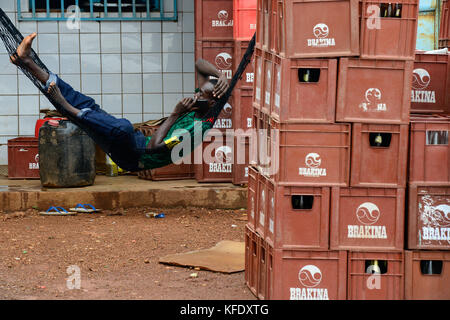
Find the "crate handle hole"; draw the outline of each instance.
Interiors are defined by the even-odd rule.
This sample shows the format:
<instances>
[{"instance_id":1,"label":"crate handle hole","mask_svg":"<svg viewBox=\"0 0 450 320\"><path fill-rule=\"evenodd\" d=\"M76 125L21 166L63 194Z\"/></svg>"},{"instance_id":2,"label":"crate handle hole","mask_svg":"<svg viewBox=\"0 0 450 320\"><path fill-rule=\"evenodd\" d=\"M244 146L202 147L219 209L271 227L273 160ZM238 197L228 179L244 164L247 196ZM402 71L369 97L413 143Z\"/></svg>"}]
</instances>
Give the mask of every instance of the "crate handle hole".
<instances>
[{"instance_id":1,"label":"crate handle hole","mask_svg":"<svg viewBox=\"0 0 450 320\"><path fill-rule=\"evenodd\" d=\"M315 83L319 82L320 78L320 69L316 68L299 68L298 71L298 76L299 82L304 83Z\"/></svg>"},{"instance_id":2,"label":"crate handle hole","mask_svg":"<svg viewBox=\"0 0 450 320\"><path fill-rule=\"evenodd\" d=\"M444 131L446 130L442 131L426 131L426 144L429 145L448 145L448 131Z\"/></svg>"},{"instance_id":3,"label":"crate handle hole","mask_svg":"<svg viewBox=\"0 0 450 320\"><path fill-rule=\"evenodd\" d=\"M387 18L401 18L402 16L402 4L398 3L381 3L380 6L380 17Z\"/></svg>"},{"instance_id":4,"label":"crate handle hole","mask_svg":"<svg viewBox=\"0 0 450 320\"><path fill-rule=\"evenodd\" d=\"M385 260L366 260L365 263L365 269L367 274L386 274L388 270L388 262Z\"/></svg>"},{"instance_id":5,"label":"crate handle hole","mask_svg":"<svg viewBox=\"0 0 450 320\"><path fill-rule=\"evenodd\" d=\"M392 133L380 133L372 132L370 133L369 134L369 142L371 147L376 147L389 148L390 146L391 141L392 137Z\"/></svg>"},{"instance_id":6,"label":"crate handle hole","mask_svg":"<svg viewBox=\"0 0 450 320\"><path fill-rule=\"evenodd\" d=\"M311 210L313 206L314 202L314 196L310 195L292 195L291 200L292 208L296 210Z\"/></svg>"},{"instance_id":7,"label":"crate handle hole","mask_svg":"<svg viewBox=\"0 0 450 320\"><path fill-rule=\"evenodd\" d=\"M422 260L420 261L420 265L421 273L424 275L438 275L442 273L443 261L439 260Z\"/></svg>"}]
</instances>

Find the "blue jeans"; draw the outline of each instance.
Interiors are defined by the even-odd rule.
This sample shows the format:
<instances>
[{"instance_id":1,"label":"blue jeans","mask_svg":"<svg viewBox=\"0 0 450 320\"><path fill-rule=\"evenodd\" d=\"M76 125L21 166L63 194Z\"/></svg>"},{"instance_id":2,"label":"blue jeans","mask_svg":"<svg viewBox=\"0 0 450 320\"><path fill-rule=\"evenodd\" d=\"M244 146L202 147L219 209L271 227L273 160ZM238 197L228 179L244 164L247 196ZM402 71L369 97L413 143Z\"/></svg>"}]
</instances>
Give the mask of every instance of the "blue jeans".
<instances>
[{"instance_id":1,"label":"blue jeans","mask_svg":"<svg viewBox=\"0 0 450 320\"><path fill-rule=\"evenodd\" d=\"M66 100L70 104L74 107L81 110L75 117L69 115L68 118L86 132L120 168L130 171L138 171L142 169L139 163L139 159L145 152L146 137L140 132L135 130L129 120L125 119L119 119L109 114L100 108L91 97L82 94L74 89L60 78L54 74L50 73L50 79L47 81L46 90L51 82L55 82ZM66 110L60 110L61 106L54 106L65 115L67 115Z\"/></svg>"}]
</instances>

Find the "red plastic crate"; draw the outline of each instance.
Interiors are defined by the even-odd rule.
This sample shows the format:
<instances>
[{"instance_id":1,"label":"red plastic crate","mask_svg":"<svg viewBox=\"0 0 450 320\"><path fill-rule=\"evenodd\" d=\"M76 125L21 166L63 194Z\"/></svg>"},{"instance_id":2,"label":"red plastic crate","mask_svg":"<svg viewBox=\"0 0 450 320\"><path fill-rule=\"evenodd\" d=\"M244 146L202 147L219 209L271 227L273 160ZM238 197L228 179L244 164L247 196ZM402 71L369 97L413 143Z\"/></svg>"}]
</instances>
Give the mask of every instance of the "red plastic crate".
<instances>
[{"instance_id":1,"label":"red plastic crate","mask_svg":"<svg viewBox=\"0 0 450 320\"><path fill-rule=\"evenodd\" d=\"M263 58L262 51L255 48L254 55L254 92L253 105L256 109L260 110L263 102L264 102L263 91L264 64L264 60Z\"/></svg>"},{"instance_id":2,"label":"red plastic crate","mask_svg":"<svg viewBox=\"0 0 450 320\"><path fill-rule=\"evenodd\" d=\"M420 113L443 113L450 114L450 54L432 54L416 53L416 58L414 64L411 99L411 112Z\"/></svg>"},{"instance_id":3,"label":"red plastic crate","mask_svg":"<svg viewBox=\"0 0 450 320\"><path fill-rule=\"evenodd\" d=\"M32 137L17 137L19 138L9 139L7 143L8 147L8 179L40 179L39 164L39 139Z\"/></svg>"},{"instance_id":4,"label":"red plastic crate","mask_svg":"<svg viewBox=\"0 0 450 320\"><path fill-rule=\"evenodd\" d=\"M255 227L255 219L257 215L258 202L259 198L259 172L255 168L250 166L248 170L249 170L248 185L247 208L247 214L248 224L254 231Z\"/></svg>"},{"instance_id":5,"label":"red plastic crate","mask_svg":"<svg viewBox=\"0 0 450 320\"><path fill-rule=\"evenodd\" d=\"M390 59L395 60L400 59L413 60L416 46L417 28L419 8L419 0L400 0L390 3L392 9L389 9L387 1L382 0L361 0L361 17L360 24L361 28L360 35L360 57L366 59ZM390 12L387 10L392 10L393 17L387 16L385 18L384 14ZM377 7L377 12L373 9ZM398 12L399 16L395 16Z\"/></svg>"},{"instance_id":6,"label":"red plastic crate","mask_svg":"<svg viewBox=\"0 0 450 320\"><path fill-rule=\"evenodd\" d=\"M450 251L436 251L432 252L422 251L405 251L405 299L410 300L450 300Z\"/></svg>"},{"instance_id":7,"label":"red plastic crate","mask_svg":"<svg viewBox=\"0 0 450 320\"><path fill-rule=\"evenodd\" d=\"M255 222L256 229L257 234L263 238L265 238L267 233L268 209L268 184L269 182L267 178L262 175L258 175L258 196L256 197L257 203L256 209Z\"/></svg>"},{"instance_id":8,"label":"red plastic crate","mask_svg":"<svg viewBox=\"0 0 450 320\"><path fill-rule=\"evenodd\" d=\"M359 48L358 0L319 1L315 0L287 0L283 1L269 0L258 0L257 48L269 50L286 58L307 58L349 56L359 56Z\"/></svg>"},{"instance_id":9,"label":"red plastic crate","mask_svg":"<svg viewBox=\"0 0 450 320\"><path fill-rule=\"evenodd\" d=\"M268 246L267 241L266 243L262 237L258 237L258 247L257 251L258 259L258 281L257 297L261 300L265 300L267 293L267 274L268 276L267 268Z\"/></svg>"},{"instance_id":10,"label":"red plastic crate","mask_svg":"<svg viewBox=\"0 0 450 320\"><path fill-rule=\"evenodd\" d=\"M211 63L220 71L226 75L229 80L233 77L234 56L235 52L234 49L235 41L196 41L195 46L195 54L196 60L200 58L204 59Z\"/></svg>"},{"instance_id":11,"label":"red plastic crate","mask_svg":"<svg viewBox=\"0 0 450 320\"><path fill-rule=\"evenodd\" d=\"M329 250L329 222L330 200L330 188L324 187L302 187L280 186L272 183L268 183L268 224L266 232L266 240L270 245L276 249Z\"/></svg>"},{"instance_id":12,"label":"red plastic crate","mask_svg":"<svg viewBox=\"0 0 450 320\"><path fill-rule=\"evenodd\" d=\"M409 125L370 124L354 123L352 127L352 143L351 176L350 185L354 187L360 186L363 187L406 187L407 166L408 158L408 147Z\"/></svg>"},{"instance_id":13,"label":"red plastic crate","mask_svg":"<svg viewBox=\"0 0 450 320\"><path fill-rule=\"evenodd\" d=\"M450 2L447 0L443 0L442 5L439 34L439 48L450 48Z\"/></svg>"},{"instance_id":14,"label":"red plastic crate","mask_svg":"<svg viewBox=\"0 0 450 320\"><path fill-rule=\"evenodd\" d=\"M193 179L195 175L194 167L193 162L193 153L191 153L183 159L186 160L186 163L175 164L171 164L167 166L159 168L140 171L137 174L140 179L157 181L162 180L172 180ZM136 128L146 136L152 136L153 134L160 125L154 126L144 125ZM190 157L190 163L187 163L187 158Z\"/></svg>"},{"instance_id":15,"label":"red plastic crate","mask_svg":"<svg viewBox=\"0 0 450 320\"><path fill-rule=\"evenodd\" d=\"M413 61L376 60L368 59L357 59L341 58L339 65L336 117L336 121L349 122L405 124L409 123L409 119L411 95L411 83L413 67Z\"/></svg>"},{"instance_id":16,"label":"red plastic crate","mask_svg":"<svg viewBox=\"0 0 450 320\"><path fill-rule=\"evenodd\" d=\"M335 119L336 93L337 79L337 59L286 59L273 56L274 69L273 90L273 101L271 105L271 115L276 121L303 122L333 123Z\"/></svg>"},{"instance_id":17,"label":"red plastic crate","mask_svg":"<svg viewBox=\"0 0 450 320\"><path fill-rule=\"evenodd\" d=\"M407 246L408 249L421 249L446 250L450 250L450 220L449 216L450 204L450 186L426 186L411 184L409 187L408 225L407 236L408 241Z\"/></svg>"},{"instance_id":18,"label":"red plastic crate","mask_svg":"<svg viewBox=\"0 0 450 320\"><path fill-rule=\"evenodd\" d=\"M331 225L330 246L331 250L382 251L402 251L404 243L405 196L405 189L401 188L345 188L333 187L331 192L331 216L330 221Z\"/></svg>"},{"instance_id":19,"label":"red plastic crate","mask_svg":"<svg viewBox=\"0 0 450 320\"><path fill-rule=\"evenodd\" d=\"M450 118L438 117L430 117L425 119L411 118L410 137L409 172L409 183L433 185L450 185L450 147L449 142Z\"/></svg>"},{"instance_id":20,"label":"red plastic crate","mask_svg":"<svg viewBox=\"0 0 450 320\"><path fill-rule=\"evenodd\" d=\"M196 41L215 40L233 40L233 27L234 23L233 16L233 0L195 0L195 37Z\"/></svg>"},{"instance_id":21,"label":"red plastic crate","mask_svg":"<svg viewBox=\"0 0 450 320\"><path fill-rule=\"evenodd\" d=\"M236 133L234 139L234 147L235 149L233 153L234 157L233 169L232 176L232 183L235 185L244 185L248 183L249 175L249 157L250 133L242 134Z\"/></svg>"},{"instance_id":22,"label":"red plastic crate","mask_svg":"<svg viewBox=\"0 0 450 320\"><path fill-rule=\"evenodd\" d=\"M251 61L247 66L241 78L236 85L235 89L247 89L252 90L254 85L254 54ZM234 60L233 58L234 63L233 70L237 70L238 66L247 50L249 43L249 41L236 41L234 48Z\"/></svg>"},{"instance_id":23,"label":"red plastic crate","mask_svg":"<svg viewBox=\"0 0 450 320\"><path fill-rule=\"evenodd\" d=\"M199 153L194 155L195 179L199 182L232 182L233 158L234 160L233 151L233 141L234 135L221 132L216 129L211 129L206 136L201 145L193 151ZM198 156L202 157L202 163L198 165Z\"/></svg>"},{"instance_id":24,"label":"red plastic crate","mask_svg":"<svg viewBox=\"0 0 450 320\"><path fill-rule=\"evenodd\" d=\"M404 300L404 251L396 253L382 252L348 252L348 300Z\"/></svg>"},{"instance_id":25,"label":"red plastic crate","mask_svg":"<svg viewBox=\"0 0 450 320\"><path fill-rule=\"evenodd\" d=\"M254 295L257 296L258 282L258 273L257 275L258 267L258 256L257 254L259 238L252 228L246 225L245 232L245 270L244 275L246 284Z\"/></svg>"},{"instance_id":26,"label":"red plastic crate","mask_svg":"<svg viewBox=\"0 0 450 320\"><path fill-rule=\"evenodd\" d=\"M261 111L266 114L270 114L270 108L272 101L272 89L274 70L273 65L274 67L273 60L274 60L273 55L267 52L262 52L262 58L264 59L263 66L263 72L264 74L262 80L262 92Z\"/></svg>"},{"instance_id":27,"label":"red plastic crate","mask_svg":"<svg viewBox=\"0 0 450 320\"><path fill-rule=\"evenodd\" d=\"M257 4L257 0L233 0L233 12L234 20L233 31L234 39L241 41L250 40L256 32L256 20L257 12L256 8Z\"/></svg>"},{"instance_id":28,"label":"red plastic crate","mask_svg":"<svg viewBox=\"0 0 450 320\"><path fill-rule=\"evenodd\" d=\"M267 267L267 276L268 282L267 299L272 300L345 300L347 296L347 251L311 251L274 249L269 246L268 248Z\"/></svg>"},{"instance_id":29,"label":"red plastic crate","mask_svg":"<svg viewBox=\"0 0 450 320\"><path fill-rule=\"evenodd\" d=\"M351 128L349 124L321 124L289 123L279 123L273 120L270 124L271 131L270 132L269 143L271 147L271 152L269 153L270 163L275 169L268 173L272 181L285 185L308 186L348 186L350 171L350 142ZM265 175L267 170L263 170L262 173Z\"/></svg>"},{"instance_id":30,"label":"red plastic crate","mask_svg":"<svg viewBox=\"0 0 450 320\"><path fill-rule=\"evenodd\" d=\"M233 123L235 129L242 129L246 131L252 128L253 124L252 123L253 110L252 101L253 93L253 89L234 89L234 93L233 98L234 102Z\"/></svg>"}]
</instances>

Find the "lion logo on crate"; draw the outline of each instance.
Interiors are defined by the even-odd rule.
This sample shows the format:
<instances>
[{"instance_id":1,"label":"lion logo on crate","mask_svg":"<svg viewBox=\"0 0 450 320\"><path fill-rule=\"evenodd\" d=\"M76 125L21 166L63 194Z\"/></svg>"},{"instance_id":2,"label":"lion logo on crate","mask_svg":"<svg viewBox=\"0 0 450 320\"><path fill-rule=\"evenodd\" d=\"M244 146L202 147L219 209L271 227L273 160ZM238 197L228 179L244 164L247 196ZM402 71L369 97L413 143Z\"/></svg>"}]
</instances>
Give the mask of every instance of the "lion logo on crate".
<instances>
[{"instance_id":1,"label":"lion logo on crate","mask_svg":"<svg viewBox=\"0 0 450 320\"><path fill-rule=\"evenodd\" d=\"M382 100L382 94L380 89L376 88L369 88L365 93L365 101L360 104L359 106L364 112L377 111L387 111L386 103L382 103L381 98Z\"/></svg>"},{"instance_id":2,"label":"lion logo on crate","mask_svg":"<svg viewBox=\"0 0 450 320\"><path fill-rule=\"evenodd\" d=\"M430 83L431 77L427 70L419 68L413 71L412 91L411 94L411 102L420 103L436 103L435 91L431 90L425 90Z\"/></svg>"},{"instance_id":3,"label":"lion logo on crate","mask_svg":"<svg viewBox=\"0 0 450 320\"><path fill-rule=\"evenodd\" d=\"M29 169L31 170L35 170L39 169L39 154L36 154L34 160L35 158L35 162L34 163L32 162L29 163Z\"/></svg>"},{"instance_id":4,"label":"lion logo on crate","mask_svg":"<svg viewBox=\"0 0 450 320\"><path fill-rule=\"evenodd\" d=\"M221 53L220 53L216 56L215 61L216 65L221 69L229 69L232 65L232 57L229 53L223 52Z\"/></svg>"},{"instance_id":5,"label":"lion logo on crate","mask_svg":"<svg viewBox=\"0 0 450 320\"><path fill-rule=\"evenodd\" d=\"M362 204L357 208L356 213L357 218L360 223L366 225L372 225L377 222L380 216L380 210L375 204L368 202Z\"/></svg>"},{"instance_id":6,"label":"lion logo on crate","mask_svg":"<svg viewBox=\"0 0 450 320\"><path fill-rule=\"evenodd\" d=\"M360 205L356 210L356 217L360 224L360 225L347 225L348 231L347 238L366 239L387 239L387 230L385 225L375 225L378 221L381 215L381 211L376 204L369 202L365 202Z\"/></svg>"},{"instance_id":7,"label":"lion logo on crate","mask_svg":"<svg viewBox=\"0 0 450 320\"><path fill-rule=\"evenodd\" d=\"M232 161L232 151L231 147L227 146L222 146L218 148L217 147L215 154L215 158L217 162L222 163L231 163Z\"/></svg>"},{"instance_id":8,"label":"lion logo on crate","mask_svg":"<svg viewBox=\"0 0 450 320\"><path fill-rule=\"evenodd\" d=\"M300 269L298 276L299 280L303 286L311 288L313 287L317 287L320 283L322 279L322 275L321 271L317 266L313 265L307 265Z\"/></svg>"},{"instance_id":9,"label":"lion logo on crate","mask_svg":"<svg viewBox=\"0 0 450 320\"><path fill-rule=\"evenodd\" d=\"M315 25L313 29L313 31L314 35L318 38L326 38L329 34L329 28L326 24L322 23L318 23L320 24Z\"/></svg>"},{"instance_id":10,"label":"lion logo on crate","mask_svg":"<svg viewBox=\"0 0 450 320\"><path fill-rule=\"evenodd\" d=\"M437 241L441 244L450 244L450 198L445 196L441 197L435 196L434 198L429 195L423 195L419 204L418 211L422 224L422 230L419 229L419 238L421 242Z\"/></svg>"},{"instance_id":11,"label":"lion logo on crate","mask_svg":"<svg viewBox=\"0 0 450 320\"><path fill-rule=\"evenodd\" d=\"M233 20L228 20L229 18L229 13L225 10L220 10L217 15L218 19L219 20L212 20L212 27L232 27L233 25Z\"/></svg>"},{"instance_id":12,"label":"lion logo on crate","mask_svg":"<svg viewBox=\"0 0 450 320\"><path fill-rule=\"evenodd\" d=\"M222 10L218 12L218 18L221 20L227 20L228 18L228 12L226 10Z\"/></svg>"},{"instance_id":13,"label":"lion logo on crate","mask_svg":"<svg viewBox=\"0 0 450 320\"><path fill-rule=\"evenodd\" d=\"M305 160L306 168L299 167L299 175L307 177L318 177L325 176L327 175L326 168L320 168L322 161L320 155L317 153L310 153L306 155Z\"/></svg>"},{"instance_id":14,"label":"lion logo on crate","mask_svg":"<svg viewBox=\"0 0 450 320\"><path fill-rule=\"evenodd\" d=\"M317 23L313 28L313 33L316 38L314 39L307 39L307 43L309 47L324 47L335 46L335 39L333 38L328 38L330 30L328 26L324 23Z\"/></svg>"},{"instance_id":15,"label":"lion logo on crate","mask_svg":"<svg viewBox=\"0 0 450 320\"><path fill-rule=\"evenodd\" d=\"M315 153L309 153L305 158L305 163L308 167L313 168L318 168L321 164L321 158L319 154Z\"/></svg>"},{"instance_id":16,"label":"lion logo on crate","mask_svg":"<svg viewBox=\"0 0 450 320\"><path fill-rule=\"evenodd\" d=\"M306 265L300 269L298 275L298 279L303 286L303 288L290 288L290 300L329 300L328 292L328 288L316 288L321 283L322 279L322 272L317 266L313 265Z\"/></svg>"}]
</instances>

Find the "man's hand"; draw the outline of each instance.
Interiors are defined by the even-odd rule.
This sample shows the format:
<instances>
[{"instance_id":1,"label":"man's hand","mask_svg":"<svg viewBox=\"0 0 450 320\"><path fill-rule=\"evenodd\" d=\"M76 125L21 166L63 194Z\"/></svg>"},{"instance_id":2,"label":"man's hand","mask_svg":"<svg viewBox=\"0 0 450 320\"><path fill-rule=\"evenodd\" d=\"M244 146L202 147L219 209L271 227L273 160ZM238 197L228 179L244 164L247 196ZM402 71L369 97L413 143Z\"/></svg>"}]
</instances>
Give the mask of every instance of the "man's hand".
<instances>
[{"instance_id":1,"label":"man's hand","mask_svg":"<svg viewBox=\"0 0 450 320\"><path fill-rule=\"evenodd\" d=\"M222 73L218 79L218 81L214 88L213 95L214 97L221 98L226 91L228 90L229 86L228 81L225 75L225 74Z\"/></svg>"},{"instance_id":2,"label":"man's hand","mask_svg":"<svg viewBox=\"0 0 450 320\"><path fill-rule=\"evenodd\" d=\"M180 116L186 113L197 110L197 108L193 106L196 103L197 99L197 97L193 98L185 98L180 101L176 106L173 112L175 114L178 116Z\"/></svg>"}]
</instances>

